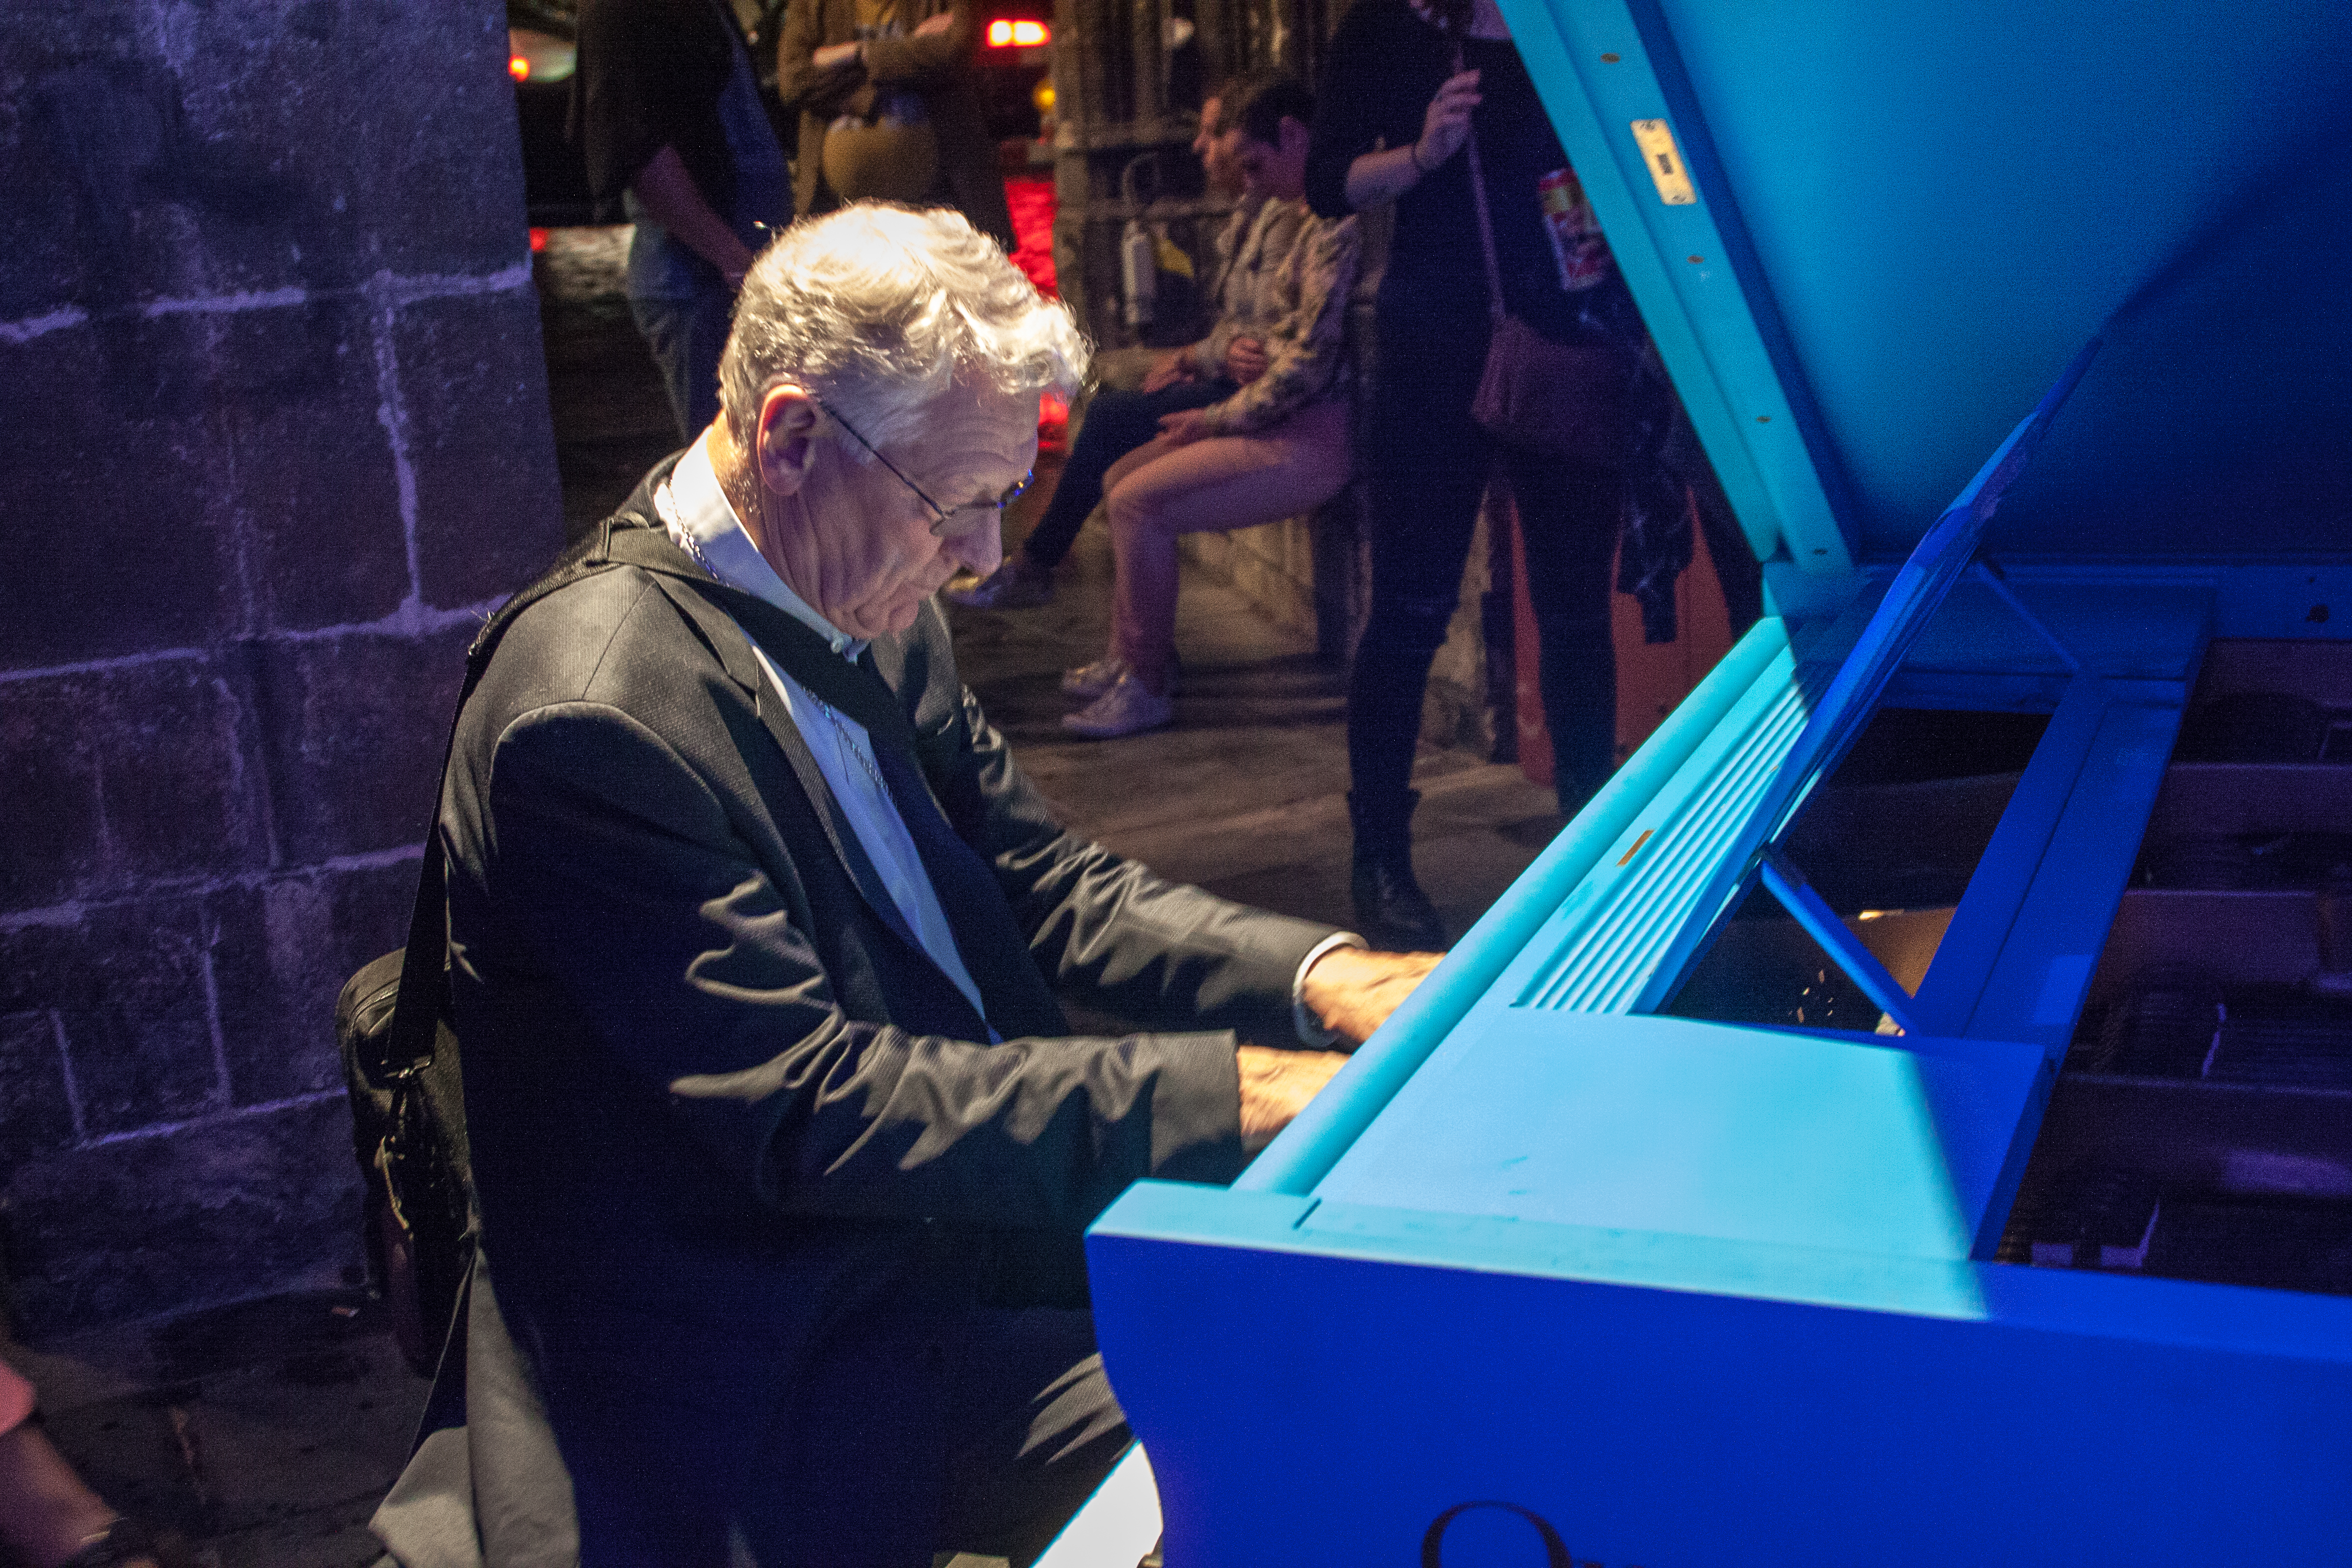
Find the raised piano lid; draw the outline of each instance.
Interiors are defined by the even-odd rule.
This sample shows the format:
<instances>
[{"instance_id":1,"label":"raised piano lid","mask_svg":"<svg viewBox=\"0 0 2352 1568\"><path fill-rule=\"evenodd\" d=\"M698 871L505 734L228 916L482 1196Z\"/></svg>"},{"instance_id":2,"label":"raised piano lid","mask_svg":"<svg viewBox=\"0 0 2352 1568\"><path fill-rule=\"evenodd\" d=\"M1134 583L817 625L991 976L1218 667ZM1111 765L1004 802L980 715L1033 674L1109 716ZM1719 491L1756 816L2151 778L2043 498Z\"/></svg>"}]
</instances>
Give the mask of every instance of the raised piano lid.
<instances>
[{"instance_id":1,"label":"raised piano lid","mask_svg":"<svg viewBox=\"0 0 2352 1568\"><path fill-rule=\"evenodd\" d=\"M1535 1005L1538 1020L1559 1009L1622 1013L1632 1008L1650 975L1673 971L1737 890L1758 850L1852 745L1904 658L1976 556L1986 528L2092 361L2096 342L2085 346L1921 539L1809 712L1779 621L1759 625L1481 921L1333 1084L1239 1180L1242 1189L1307 1193L1328 1176L1472 1009ZM2011 1140L2038 1081L2038 1055L1990 1046L1926 1053L1917 1062L1895 1063L1883 1047L1825 1043L1797 1076L1825 1071L1843 1079L1843 1091L1811 1077L1806 1092L1822 1105L1848 1091L1888 1105L1884 1129L1848 1123L1866 1148L1845 1151L1862 1167L1916 1168L1916 1183L1892 1183L1847 1243L1965 1257L1978 1225L2014 1173ZM1706 856L1658 906L1672 923L1637 966L1621 963L1612 990L1559 1000L1543 955L1570 951L1574 922L1597 912L1565 896L1622 843L1620 873L1651 843L1649 832L1633 837L1633 819L1677 773L1744 770L1754 775L1750 789L1718 808L1736 814L1706 840ZM1675 1100L1712 1032L1706 1026L1662 1021L1594 1056L1532 1056L1516 1070L1570 1076L1533 1097L1545 1104L1614 1102L1621 1114L1637 1099ZM1807 1121L1772 1115L1738 1162L1785 1170L1820 1140ZM1379 1152L1398 1142L1393 1131L1353 1162L1358 1177L1370 1165L1384 1193L1426 1178L1421 1157L1381 1165ZM1547 1142L1577 1165L1545 1177L1554 1194L1580 1192L1603 1144ZM1775 1098L1737 1072L1714 1079L1727 1104L1773 1105ZM1459 1173L1424 1187L1424 1202L1461 1195L1478 1212L1495 1212L1497 1194L1459 1193ZM1724 768L1718 729L1750 738L1759 758ZM1781 1235L1762 1214L1740 1204L1736 1233L1754 1240ZM1761 1202L1790 1215L1819 1214L1785 1192ZM1529 1095L1502 1096L1507 1114L1527 1107ZM1742 708L1763 709L1747 723L1724 721ZM1832 1162L1820 1179L1839 1182Z\"/></svg>"},{"instance_id":2,"label":"raised piano lid","mask_svg":"<svg viewBox=\"0 0 2352 1568\"><path fill-rule=\"evenodd\" d=\"M2029 1045L1993 1041L1869 1040L1759 1032L1664 1017L1617 1017L1565 1026L1548 944L1538 941L1315 1185L1331 1201L1916 1257L1969 1258L1995 1236L2048 1087L2042 1051ZM1754 858L1811 788L1850 749L1908 650L1975 558L1986 527L2092 360L2086 346L1922 538L1786 750L1734 805L1712 862L1694 868L1655 962L1675 970L1741 885ZM1621 989L1616 1013L1638 993Z\"/></svg>"},{"instance_id":3,"label":"raised piano lid","mask_svg":"<svg viewBox=\"0 0 2352 1568\"><path fill-rule=\"evenodd\" d=\"M2108 345L1988 541L2002 557L2251 560L2345 552L2352 463L2352 292L2339 286L2352 224L2352 11L2335 0L2271 0L2255 6L2065 0L2000 7L1712 0L1500 0L1515 37L1782 608L1859 562L1900 560L1965 475L2081 343L2104 334ZM1688 198L1659 177L1653 151L1686 162Z\"/></svg>"},{"instance_id":4,"label":"raised piano lid","mask_svg":"<svg viewBox=\"0 0 2352 1568\"><path fill-rule=\"evenodd\" d=\"M1925 0L1499 0L1784 616L1866 615L1859 571L1909 556L1980 457L2086 341L2105 346L1982 541L2002 562L2139 615L2128 636L2179 622L2157 665L2086 658L2109 678L2186 682L2209 605L2229 636L2315 636L2328 596L2352 597L2345 500L2352 475L2352 292L2339 284L2352 219L2352 9L2335 0L1944 6ZM1980 1137L1904 1137L1964 1123L1994 1138L2006 1111L1975 1084L1930 1081L1954 1062L2015 1082L2031 1060L1781 1035L1801 1072L1809 1046L1854 1053L1840 1089L1879 1076L1919 1114L1872 1129L1924 1205L1809 1209L1875 1234L1774 1233L1788 1210L1733 1191L1702 1200L1750 1240L1690 1228L1687 1212L1635 1216L1671 1234L1573 1223L1577 1172L1530 1173L1554 1218L1508 1216L1528 1197L1480 1169L1489 1201L1435 1216L1428 1192L1349 1202L1341 1165L1367 1140L1399 1146L1414 1101L1438 1106L1451 1070L1505 1077L1460 1100L1481 1112L1534 1100L1509 1058L1564 1078L1592 1069L1556 1042L1616 1037L1607 1083L1649 1091L1624 1074L1765 1033L1633 1016L1647 955L1608 973L1608 1013L1540 1039L1530 1026L1482 1063L1474 1040L1525 993L1510 967L1556 950L1545 927L1607 891L1662 795L1737 763L1735 737L1776 730L1763 766L1793 749L1825 685L1799 678L1788 620L1760 622L1492 909L1327 1091L1227 1193L1143 1183L1102 1219L1091 1242L1106 1354L1171 1455L1239 1496L1257 1476L1290 1489L1297 1455L1339 1451L1374 1479L1349 1506L1371 1508L1465 1450L1478 1496L1515 1496L1496 1468L1557 1447L1557 1422L1475 1442L1401 1443L1410 1461L1360 1457L1353 1444L1434 1408L1506 1417L1549 1369L1570 1369L1578 1407L1610 1411L1608 1451L1652 1458L1649 1473L1611 1474L1584 1507L1742 1525L1799 1498L1805 1528L1834 1547L1868 1513L1909 1543L1929 1512L1971 1546L1996 1524L2020 1560L2094 1561L2080 1541L2179 1516L2137 1496L2048 1518L2007 1512L2035 1468L2079 1451L2132 1452L2180 1428L2126 1407L2143 1388L2180 1386L2158 1352L2170 1313L2232 1313L2179 1333L2231 1362L2210 1391L2247 1395L2242 1408L2200 1410L2227 1459L2280 1424L2303 1383L2341 1384L2342 1303L2206 1287L2015 1269L1956 1258L1959 1230L1936 1235L1937 1153L1963 1221L1990 1158ZM2067 1394L2010 1418L1906 1391L1923 1430L1880 1468L1899 1506L1838 1494L1879 1474L1868 1451L1824 1467L1822 1440L1789 1443L1769 1355L1697 1362L1731 1393L1698 1415L1672 1399L1693 1350L1676 1310L1707 1311L1728 1344L1782 1306L1806 1305L1830 1375L1860 1379L1849 1397L1801 1373L1790 1388L1877 1437L1885 1400L1855 1336L1928 1329L1945 1318L1914 1283L1948 1279L1962 1334L1904 1362L1916 1372L1969 1346L2018 1371L2011 1345L2063 1343L2051 1375L2073 1377L2088 1340L2125 1347L2132 1372L2095 1399ZM1303 1373L1294 1338L1261 1335L1280 1365L1235 1370L1271 1296L1301 1288L1345 1367ZM2286 1488L2195 1538L2298 1530L2343 1510ZM1750 1405L1771 1413L1736 1466L1701 1475L1685 1438ZM1391 1289L1425 1292L1445 1327L1387 1337ZM1255 1390L1308 1384L1298 1419L1231 1420ZM1371 1409L1413 1365L1440 1362L1445 1377L1491 1363L1478 1391L1414 1385ZM2273 1333L2308 1322L2287 1377L2260 1384ZM2184 1496L2253 1497L2277 1457ZM1569 1352L1593 1324L1618 1353L1588 1365ZM1645 1449L1625 1419L1664 1410L1661 1442ZM1955 1379L2008 1405L2019 1391L1972 1371ZM2153 722L2132 744L2160 757L2170 733ZM2073 1314L2054 1337L2029 1299ZM1657 1333L1634 1353L1616 1327Z\"/></svg>"}]
</instances>

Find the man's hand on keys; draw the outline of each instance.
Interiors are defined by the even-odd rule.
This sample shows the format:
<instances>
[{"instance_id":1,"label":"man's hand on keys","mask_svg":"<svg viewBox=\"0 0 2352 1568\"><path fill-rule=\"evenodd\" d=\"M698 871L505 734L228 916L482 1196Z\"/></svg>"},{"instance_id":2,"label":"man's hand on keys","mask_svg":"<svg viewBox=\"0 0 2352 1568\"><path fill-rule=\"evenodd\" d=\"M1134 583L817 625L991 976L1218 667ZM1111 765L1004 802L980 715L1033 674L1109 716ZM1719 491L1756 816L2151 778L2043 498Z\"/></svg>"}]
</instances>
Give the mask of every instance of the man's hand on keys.
<instances>
[{"instance_id":1,"label":"man's hand on keys","mask_svg":"<svg viewBox=\"0 0 2352 1568\"><path fill-rule=\"evenodd\" d=\"M1240 1125L1244 1150L1253 1154L1265 1148L1347 1062L1348 1057L1339 1052L1298 1049L1277 1049L1244 1044L1236 1052L1240 1074Z\"/></svg>"},{"instance_id":2,"label":"man's hand on keys","mask_svg":"<svg viewBox=\"0 0 2352 1568\"><path fill-rule=\"evenodd\" d=\"M1305 977L1301 994L1303 1002L1324 1025L1354 1046L1367 1039L1444 956L1434 952L1396 953L1342 947L1333 949L1318 959Z\"/></svg>"}]
</instances>

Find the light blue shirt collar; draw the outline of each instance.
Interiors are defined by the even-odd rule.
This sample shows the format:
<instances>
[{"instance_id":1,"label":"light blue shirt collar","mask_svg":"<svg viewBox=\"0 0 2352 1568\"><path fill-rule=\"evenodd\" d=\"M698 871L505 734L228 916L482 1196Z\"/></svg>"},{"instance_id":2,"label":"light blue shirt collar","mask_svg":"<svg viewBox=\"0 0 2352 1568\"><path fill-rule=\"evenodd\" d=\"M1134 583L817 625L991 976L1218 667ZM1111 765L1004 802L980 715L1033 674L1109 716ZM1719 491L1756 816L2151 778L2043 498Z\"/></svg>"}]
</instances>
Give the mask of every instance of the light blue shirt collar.
<instances>
[{"instance_id":1,"label":"light blue shirt collar","mask_svg":"<svg viewBox=\"0 0 2352 1568\"><path fill-rule=\"evenodd\" d=\"M719 580L763 600L792 616L824 638L833 651L854 662L868 645L828 622L782 580L755 545L719 483L708 454L708 432L698 437L675 466L666 483L656 490L655 505L671 531L692 537Z\"/></svg>"}]
</instances>

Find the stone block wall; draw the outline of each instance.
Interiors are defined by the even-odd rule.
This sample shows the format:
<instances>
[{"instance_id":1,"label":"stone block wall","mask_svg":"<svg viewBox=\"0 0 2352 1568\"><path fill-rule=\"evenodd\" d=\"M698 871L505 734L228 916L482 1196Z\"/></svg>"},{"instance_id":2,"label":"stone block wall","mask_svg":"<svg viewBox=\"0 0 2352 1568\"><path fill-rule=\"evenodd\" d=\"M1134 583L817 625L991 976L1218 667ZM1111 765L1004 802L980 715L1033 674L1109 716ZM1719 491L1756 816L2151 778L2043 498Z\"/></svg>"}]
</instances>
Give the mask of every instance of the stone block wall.
<instances>
[{"instance_id":1,"label":"stone block wall","mask_svg":"<svg viewBox=\"0 0 2352 1568\"><path fill-rule=\"evenodd\" d=\"M484 613L553 553L562 526L501 11L480 0L37 0L0 16L0 471L9 563L0 573L0 1251L8 1311L27 1335L350 1279L358 1264L359 1206L330 1012L350 971L401 941L463 650Z\"/></svg>"},{"instance_id":2,"label":"stone block wall","mask_svg":"<svg viewBox=\"0 0 2352 1568\"><path fill-rule=\"evenodd\" d=\"M1269 619L1287 630L1307 637L1315 636L1314 518L1301 516L1227 532L1200 532L1182 536L1181 547L1199 565L1232 583Z\"/></svg>"}]
</instances>

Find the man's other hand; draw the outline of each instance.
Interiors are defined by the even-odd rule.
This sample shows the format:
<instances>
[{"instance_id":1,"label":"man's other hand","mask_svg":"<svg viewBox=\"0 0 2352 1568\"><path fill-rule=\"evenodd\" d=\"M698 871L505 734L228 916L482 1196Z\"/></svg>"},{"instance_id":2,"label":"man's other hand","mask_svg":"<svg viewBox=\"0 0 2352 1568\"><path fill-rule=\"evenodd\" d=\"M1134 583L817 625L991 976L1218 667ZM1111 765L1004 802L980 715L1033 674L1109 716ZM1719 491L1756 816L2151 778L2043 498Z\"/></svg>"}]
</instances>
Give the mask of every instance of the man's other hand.
<instances>
[{"instance_id":1,"label":"man's other hand","mask_svg":"<svg viewBox=\"0 0 2352 1568\"><path fill-rule=\"evenodd\" d=\"M1444 956L1434 952L1395 953L1337 946L1318 959L1304 978L1300 999L1322 1024L1355 1046L1366 1040Z\"/></svg>"},{"instance_id":2,"label":"man's other hand","mask_svg":"<svg viewBox=\"0 0 2352 1568\"><path fill-rule=\"evenodd\" d=\"M1255 1155L1290 1122L1348 1061L1348 1056L1338 1052L1298 1049L1276 1049L1243 1044L1236 1052L1240 1081L1240 1126L1244 1151Z\"/></svg>"},{"instance_id":3,"label":"man's other hand","mask_svg":"<svg viewBox=\"0 0 2352 1568\"><path fill-rule=\"evenodd\" d=\"M950 11L943 11L928 17L915 27L912 36L918 37L931 37L946 33L954 25L954 14Z\"/></svg>"},{"instance_id":4,"label":"man's other hand","mask_svg":"<svg viewBox=\"0 0 2352 1568\"><path fill-rule=\"evenodd\" d=\"M1210 437L1211 433L1205 410L1196 408L1181 410L1162 416L1159 421L1160 434L1154 439L1167 447L1180 447Z\"/></svg>"}]
</instances>

